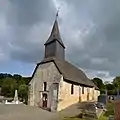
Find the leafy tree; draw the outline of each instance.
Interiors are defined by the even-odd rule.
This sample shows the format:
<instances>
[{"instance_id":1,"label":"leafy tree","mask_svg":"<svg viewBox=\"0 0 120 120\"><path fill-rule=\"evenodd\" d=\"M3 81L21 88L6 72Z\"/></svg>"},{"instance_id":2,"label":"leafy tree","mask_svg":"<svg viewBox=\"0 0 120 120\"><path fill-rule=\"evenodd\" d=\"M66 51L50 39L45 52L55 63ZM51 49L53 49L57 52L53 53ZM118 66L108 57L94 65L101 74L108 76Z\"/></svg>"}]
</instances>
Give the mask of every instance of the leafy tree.
<instances>
[{"instance_id":1,"label":"leafy tree","mask_svg":"<svg viewBox=\"0 0 120 120\"><path fill-rule=\"evenodd\" d=\"M0 81L1 95L5 96L6 97L14 97L14 93L16 89L18 89L18 93L19 97L20 98L26 102L27 102L28 90L28 83L30 82L31 78L32 77L22 77L21 75L17 74L12 75L10 74L4 73L0 73Z\"/></svg>"},{"instance_id":2,"label":"leafy tree","mask_svg":"<svg viewBox=\"0 0 120 120\"><path fill-rule=\"evenodd\" d=\"M16 84L17 86L15 79L14 79L10 77L11 78L7 77L5 79L4 77L1 88L2 95L6 96L7 97L13 97L14 96L14 92L16 88Z\"/></svg>"},{"instance_id":3,"label":"leafy tree","mask_svg":"<svg viewBox=\"0 0 120 120\"><path fill-rule=\"evenodd\" d=\"M113 84L115 88L120 88L120 76L118 76L113 79Z\"/></svg>"},{"instance_id":4,"label":"leafy tree","mask_svg":"<svg viewBox=\"0 0 120 120\"><path fill-rule=\"evenodd\" d=\"M105 88L108 90L113 90L114 89L114 85L109 83L105 85Z\"/></svg>"},{"instance_id":5,"label":"leafy tree","mask_svg":"<svg viewBox=\"0 0 120 120\"><path fill-rule=\"evenodd\" d=\"M104 89L105 87L103 82L102 79L98 78L93 78L92 80L99 89Z\"/></svg>"},{"instance_id":6,"label":"leafy tree","mask_svg":"<svg viewBox=\"0 0 120 120\"><path fill-rule=\"evenodd\" d=\"M18 93L20 98L22 98L23 102L24 100L26 104L27 103L28 93L28 86L24 84L21 84L18 88Z\"/></svg>"},{"instance_id":7,"label":"leafy tree","mask_svg":"<svg viewBox=\"0 0 120 120\"><path fill-rule=\"evenodd\" d=\"M22 78L22 76L17 74L14 74L13 77L17 82L18 83Z\"/></svg>"}]
</instances>

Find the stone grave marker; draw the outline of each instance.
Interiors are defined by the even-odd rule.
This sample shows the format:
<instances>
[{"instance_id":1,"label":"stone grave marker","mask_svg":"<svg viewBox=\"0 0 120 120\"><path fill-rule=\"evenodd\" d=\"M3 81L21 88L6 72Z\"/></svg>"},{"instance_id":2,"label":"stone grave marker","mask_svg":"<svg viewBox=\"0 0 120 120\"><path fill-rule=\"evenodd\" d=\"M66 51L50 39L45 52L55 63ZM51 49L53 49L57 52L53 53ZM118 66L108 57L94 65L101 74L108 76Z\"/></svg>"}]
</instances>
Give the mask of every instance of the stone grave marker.
<instances>
[{"instance_id":1,"label":"stone grave marker","mask_svg":"<svg viewBox=\"0 0 120 120\"><path fill-rule=\"evenodd\" d=\"M83 119L88 120L97 120L98 119L95 105L93 104L95 103L86 103L82 111L83 117Z\"/></svg>"}]
</instances>

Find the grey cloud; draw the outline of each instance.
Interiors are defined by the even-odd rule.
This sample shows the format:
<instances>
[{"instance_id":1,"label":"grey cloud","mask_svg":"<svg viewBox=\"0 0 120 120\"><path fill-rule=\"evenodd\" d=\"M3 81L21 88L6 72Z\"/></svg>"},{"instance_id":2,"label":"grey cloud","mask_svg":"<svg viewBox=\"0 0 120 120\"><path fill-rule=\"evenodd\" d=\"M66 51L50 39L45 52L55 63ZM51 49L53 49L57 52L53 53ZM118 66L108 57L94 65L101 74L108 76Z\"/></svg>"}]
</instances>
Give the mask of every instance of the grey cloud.
<instances>
[{"instance_id":1,"label":"grey cloud","mask_svg":"<svg viewBox=\"0 0 120 120\"><path fill-rule=\"evenodd\" d=\"M92 21L94 25L92 30L94 31L91 34L91 29L88 35L83 38L82 39L83 44L84 42L84 46L81 51L80 47L78 50L78 45L80 41L81 41L81 37L77 38L80 40L78 42L74 42L72 45L74 46L74 51L72 48L72 51L68 56L69 59L77 65L78 65L83 68L88 69L99 70L103 70L109 71L110 75L115 76L115 75L119 75L119 69L120 61L119 63L120 58L119 51L120 50L119 47L120 43L119 38L120 40L120 33L119 35L120 29L120 1L118 0L102 1L104 0L94 0L91 2L82 0L78 0L72 1L67 2L68 6L70 5L73 6L75 13L76 16L78 16L74 18L70 18L74 21L80 21L76 24L78 24L80 30L82 30L81 25L80 25L83 21L84 19L84 24L86 24L90 21ZM106 59L107 60L100 63L101 62L97 63L91 61L95 58L96 58L100 60ZM89 57L84 57L86 55Z\"/></svg>"},{"instance_id":2,"label":"grey cloud","mask_svg":"<svg viewBox=\"0 0 120 120\"><path fill-rule=\"evenodd\" d=\"M25 62L35 62L40 60L43 56L43 49L44 39L48 39L47 38L44 34L45 34L45 29L47 34L47 29L49 32L51 22L52 22L55 17L55 8L54 3L48 0L6 0L2 0L1 4L1 11L2 11L0 15L1 21L3 18L5 22L3 26L2 23L0 24L3 28L0 29L0 39L1 43L2 51L6 51L7 50L6 56L10 55L10 59L21 60ZM42 24L44 24L45 28L43 28ZM39 36L39 38L34 36ZM4 6L7 5L7 7ZM9 30L7 29L10 28ZM40 43L43 42L42 44ZM9 35L10 33L10 37Z\"/></svg>"},{"instance_id":3,"label":"grey cloud","mask_svg":"<svg viewBox=\"0 0 120 120\"><path fill-rule=\"evenodd\" d=\"M66 3L67 7L65 8L63 7L60 13L59 20L61 33L63 40L67 47L66 52L66 58L68 59L77 66L85 69L89 69L95 71L106 71L110 73L109 76L114 76L119 75L120 67L119 69L120 63L120 57L119 53L120 37L120 0L93 0L89 1L81 0L57 0L58 3L62 1ZM51 29L55 16L56 11L54 2L49 0L2 0L3 2L0 1L0 18L4 18L5 22L4 31L4 36L3 33L3 27L0 31L0 41L4 40L0 45L2 49L6 48L5 53L12 59L18 60L26 62L31 62L35 63L37 61L42 60L44 52L44 48L43 44L47 39Z\"/></svg>"},{"instance_id":4,"label":"grey cloud","mask_svg":"<svg viewBox=\"0 0 120 120\"><path fill-rule=\"evenodd\" d=\"M42 21L46 21L47 22L51 21L51 19L54 15L54 8L55 10L53 3L48 0L10 0L11 7L10 11L8 11L7 19L10 24L13 24L17 23L15 24L26 26L26 25L30 26Z\"/></svg>"}]
</instances>

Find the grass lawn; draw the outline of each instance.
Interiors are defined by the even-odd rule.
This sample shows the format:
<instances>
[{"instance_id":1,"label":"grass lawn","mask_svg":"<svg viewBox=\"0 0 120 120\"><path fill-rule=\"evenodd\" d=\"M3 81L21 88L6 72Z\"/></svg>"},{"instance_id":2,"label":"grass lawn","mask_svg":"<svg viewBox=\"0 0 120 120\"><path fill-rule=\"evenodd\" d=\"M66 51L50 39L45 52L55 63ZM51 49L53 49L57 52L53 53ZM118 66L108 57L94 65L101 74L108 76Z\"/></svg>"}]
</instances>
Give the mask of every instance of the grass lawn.
<instances>
[{"instance_id":1,"label":"grass lawn","mask_svg":"<svg viewBox=\"0 0 120 120\"><path fill-rule=\"evenodd\" d=\"M66 118L64 119L62 120L82 120L84 119L76 118Z\"/></svg>"},{"instance_id":2,"label":"grass lawn","mask_svg":"<svg viewBox=\"0 0 120 120\"><path fill-rule=\"evenodd\" d=\"M103 115L105 114L103 112L99 118L99 120L108 120L108 117Z\"/></svg>"},{"instance_id":3,"label":"grass lawn","mask_svg":"<svg viewBox=\"0 0 120 120\"><path fill-rule=\"evenodd\" d=\"M72 118L65 118L62 120L85 120L81 118L70 117Z\"/></svg>"},{"instance_id":4,"label":"grass lawn","mask_svg":"<svg viewBox=\"0 0 120 120\"><path fill-rule=\"evenodd\" d=\"M113 102L109 102L107 105L106 110L107 108L107 111L102 113L99 119L100 120L108 120L109 115L114 115L114 103Z\"/></svg>"}]
</instances>

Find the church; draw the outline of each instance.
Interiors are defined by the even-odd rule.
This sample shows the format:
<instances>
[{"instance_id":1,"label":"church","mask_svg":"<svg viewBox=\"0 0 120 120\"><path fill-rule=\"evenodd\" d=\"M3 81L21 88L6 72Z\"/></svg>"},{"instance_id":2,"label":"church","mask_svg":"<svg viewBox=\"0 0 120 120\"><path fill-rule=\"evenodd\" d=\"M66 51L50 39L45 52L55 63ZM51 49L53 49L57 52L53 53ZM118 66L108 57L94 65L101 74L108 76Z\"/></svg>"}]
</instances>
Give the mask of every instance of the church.
<instances>
[{"instance_id":1,"label":"church","mask_svg":"<svg viewBox=\"0 0 120 120\"><path fill-rule=\"evenodd\" d=\"M36 65L36 67L33 73L32 78L29 84L28 103L28 105L33 106L37 106L44 109L52 111L59 111L74 104L78 102L89 101L97 101L98 95L99 97L100 92L99 90L91 80L86 76L84 72L75 66L73 65L65 59L65 46L61 38L57 19L56 18L50 35L48 39L45 43L45 48L44 57L42 61Z\"/></svg>"}]
</instances>

